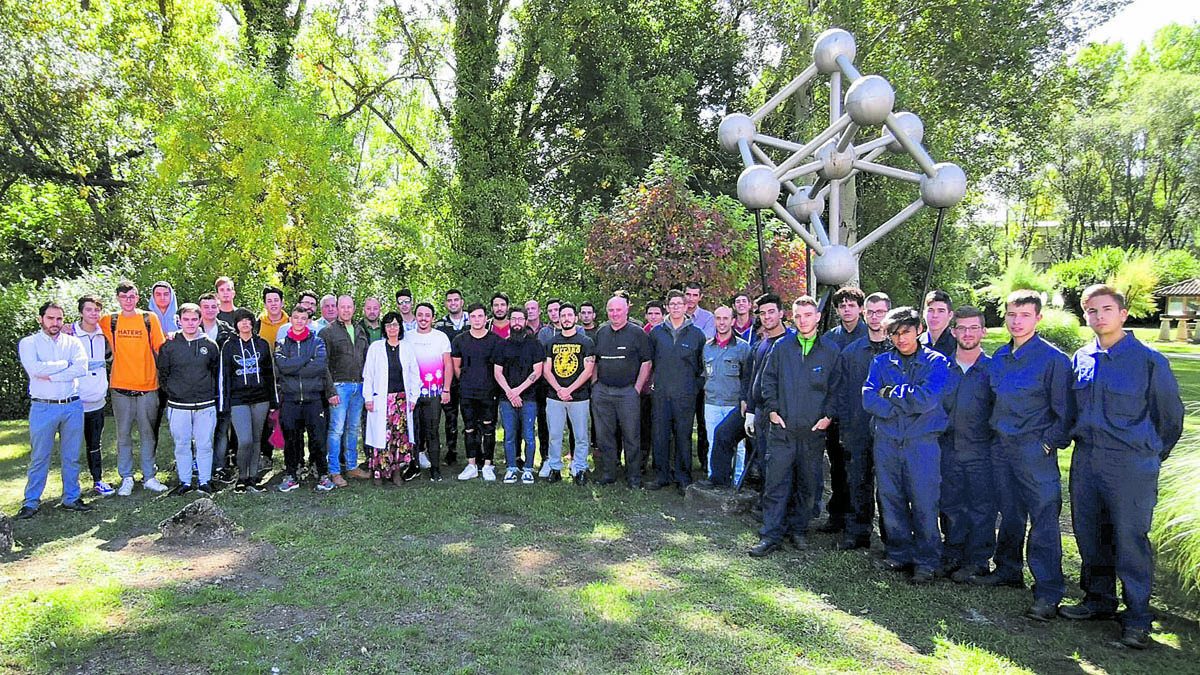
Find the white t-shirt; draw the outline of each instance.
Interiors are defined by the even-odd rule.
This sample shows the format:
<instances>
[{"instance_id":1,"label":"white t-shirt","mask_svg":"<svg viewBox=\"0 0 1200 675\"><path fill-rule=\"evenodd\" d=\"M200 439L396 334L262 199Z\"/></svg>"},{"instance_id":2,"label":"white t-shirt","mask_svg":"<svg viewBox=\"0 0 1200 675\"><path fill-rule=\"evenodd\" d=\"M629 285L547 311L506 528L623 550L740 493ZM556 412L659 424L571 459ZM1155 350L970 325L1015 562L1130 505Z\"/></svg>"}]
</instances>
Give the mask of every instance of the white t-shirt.
<instances>
[{"instance_id":1,"label":"white t-shirt","mask_svg":"<svg viewBox=\"0 0 1200 675\"><path fill-rule=\"evenodd\" d=\"M440 397L443 391L445 382L444 363L444 355L451 352L451 343L445 333L436 329L432 329L427 333L421 334L416 330L406 331L403 340L412 349L419 367L421 385L420 396Z\"/></svg>"}]
</instances>

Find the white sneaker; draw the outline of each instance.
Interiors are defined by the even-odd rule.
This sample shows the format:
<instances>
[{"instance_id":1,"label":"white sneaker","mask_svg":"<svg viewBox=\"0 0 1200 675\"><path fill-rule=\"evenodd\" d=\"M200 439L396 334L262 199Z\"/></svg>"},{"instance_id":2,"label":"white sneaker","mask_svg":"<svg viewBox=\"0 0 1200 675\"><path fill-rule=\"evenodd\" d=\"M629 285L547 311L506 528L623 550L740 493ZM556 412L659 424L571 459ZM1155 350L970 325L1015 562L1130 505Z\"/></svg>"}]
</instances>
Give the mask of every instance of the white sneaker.
<instances>
[{"instance_id":1,"label":"white sneaker","mask_svg":"<svg viewBox=\"0 0 1200 675\"><path fill-rule=\"evenodd\" d=\"M544 461L537 475L541 478L548 478L553 470L547 461Z\"/></svg>"},{"instance_id":2,"label":"white sneaker","mask_svg":"<svg viewBox=\"0 0 1200 675\"><path fill-rule=\"evenodd\" d=\"M496 477L493 465L488 464L484 466L483 471L482 469L483 480L488 481L495 481Z\"/></svg>"},{"instance_id":3,"label":"white sneaker","mask_svg":"<svg viewBox=\"0 0 1200 675\"><path fill-rule=\"evenodd\" d=\"M161 493L167 491L168 488L160 482L154 477L143 481L143 488L157 493Z\"/></svg>"},{"instance_id":4,"label":"white sneaker","mask_svg":"<svg viewBox=\"0 0 1200 675\"><path fill-rule=\"evenodd\" d=\"M419 452L419 466L423 469L429 469L432 465L430 461L427 456L426 452Z\"/></svg>"},{"instance_id":5,"label":"white sneaker","mask_svg":"<svg viewBox=\"0 0 1200 675\"><path fill-rule=\"evenodd\" d=\"M458 476L458 480L468 480L473 479L479 476L479 472L475 465L469 463Z\"/></svg>"},{"instance_id":6,"label":"white sneaker","mask_svg":"<svg viewBox=\"0 0 1200 675\"><path fill-rule=\"evenodd\" d=\"M134 479L131 477L124 477L117 492L118 496L130 496L134 486Z\"/></svg>"},{"instance_id":7,"label":"white sneaker","mask_svg":"<svg viewBox=\"0 0 1200 675\"><path fill-rule=\"evenodd\" d=\"M112 487L102 480L94 481L93 489L97 494L103 497L112 495L115 491Z\"/></svg>"}]
</instances>

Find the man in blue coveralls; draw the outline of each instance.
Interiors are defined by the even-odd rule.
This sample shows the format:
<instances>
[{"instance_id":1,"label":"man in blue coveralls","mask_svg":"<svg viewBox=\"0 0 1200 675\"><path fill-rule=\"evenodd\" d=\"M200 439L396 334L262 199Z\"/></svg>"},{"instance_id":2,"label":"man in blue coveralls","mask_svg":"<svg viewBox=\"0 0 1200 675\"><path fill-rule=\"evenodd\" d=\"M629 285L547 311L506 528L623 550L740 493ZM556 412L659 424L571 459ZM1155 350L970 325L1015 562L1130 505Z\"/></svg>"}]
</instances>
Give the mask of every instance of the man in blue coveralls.
<instances>
[{"instance_id":1,"label":"man in blue coveralls","mask_svg":"<svg viewBox=\"0 0 1200 675\"><path fill-rule=\"evenodd\" d=\"M807 532L812 513L814 465L822 460L825 429L829 426L835 401L830 389L839 351L829 339L818 335L820 315L816 300L803 295L793 303L793 320L798 331L794 339L783 338L772 347L761 375L763 402L758 414L765 413L768 420L765 448L765 483L762 501L764 521L760 542L748 553L753 557L764 557L777 550L785 536L796 549L807 549Z\"/></svg>"},{"instance_id":2,"label":"man in blue coveralls","mask_svg":"<svg viewBox=\"0 0 1200 675\"><path fill-rule=\"evenodd\" d=\"M650 490L657 490L675 481L679 494L683 495L692 481L691 468L692 433L697 392L703 389L703 369L702 352L706 339L705 335L685 314L686 305L684 294L677 290L670 290L667 296L668 319L650 331L649 339L655 377L652 398L654 449L654 463L657 476L656 481L645 486ZM673 446L675 451L673 458L670 452Z\"/></svg>"},{"instance_id":3,"label":"man in blue coveralls","mask_svg":"<svg viewBox=\"0 0 1200 675\"><path fill-rule=\"evenodd\" d=\"M950 377L946 395L946 407L950 419L946 432L940 437L942 477L941 510L943 529L943 568L955 583L965 583L971 575L986 573L995 545L996 508L991 462L992 429L984 422L991 417L993 396L987 372L991 360L981 347L981 341L986 333L982 312L973 307L963 306L954 311L952 332L958 345L948 361Z\"/></svg>"},{"instance_id":4,"label":"man in blue coveralls","mask_svg":"<svg viewBox=\"0 0 1200 675\"><path fill-rule=\"evenodd\" d=\"M1041 317L1041 297L1036 291L1018 290L1006 297L1005 323L1012 340L995 352L988 376L995 399L990 423L996 434L992 463L1001 519L994 562L997 568L989 574L970 576L969 581L977 585L1024 587L1022 551L1028 521L1028 562L1035 581L1034 602L1024 615L1039 622L1052 620L1065 591L1061 562L1062 552L1059 519L1061 511L1061 481L1056 452L1068 446L1074 409L1070 358L1035 333Z\"/></svg>"},{"instance_id":5,"label":"man in blue coveralls","mask_svg":"<svg viewBox=\"0 0 1200 675\"><path fill-rule=\"evenodd\" d=\"M846 528L846 520L849 510L849 488L847 480L846 457L841 443L839 422L836 416L826 432L826 453L829 459L831 494L826 507L829 519L817 530L826 533L842 533ZM862 315L865 296L861 290L852 286L843 286L833 293L830 301L838 314L839 324L826 333L826 337L832 340L840 353L850 344L867 335L867 328ZM823 486L823 463L817 462L814 488L814 517L818 515Z\"/></svg>"},{"instance_id":6,"label":"man in blue coveralls","mask_svg":"<svg viewBox=\"0 0 1200 675\"><path fill-rule=\"evenodd\" d=\"M941 569L941 541L938 529L938 507L940 495L940 449L937 438L948 425L943 400L949 375L945 356L919 344L921 318L913 307L900 307L890 311L883 322L895 350L875 357L862 390L863 406L873 417L876 479L881 498L882 515L887 533L886 556L880 563L884 569L898 571L912 567L911 581L915 584L931 583Z\"/></svg>"},{"instance_id":7,"label":"man in blue coveralls","mask_svg":"<svg viewBox=\"0 0 1200 675\"><path fill-rule=\"evenodd\" d=\"M882 324L892 305L888 294L878 292L866 297L863 312L867 329L866 336L849 344L841 353L836 376L837 409L845 455L849 499L844 533L839 550L869 549L875 512L875 488L872 433L870 427L870 416L863 407L862 387L867 378L872 361L879 355L893 348Z\"/></svg>"},{"instance_id":8,"label":"man in blue coveralls","mask_svg":"<svg viewBox=\"0 0 1200 675\"><path fill-rule=\"evenodd\" d=\"M1078 604L1061 606L1058 615L1075 620L1117 618L1116 579L1120 578L1126 610L1121 617L1121 643L1136 650L1149 647L1152 616L1149 605L1154 562L1148 536L1156 500L1160 462L1166 458L1181 435L1184 412L1177 382L1165 358L1122 330L1127 314L1124 296L1108 285L1094 285L1083 291L1082 306L1097 339L1074 353L1075 394L1078 416L1071 433L1076 442L1071 468L1072 521L1081 557L1080 585L1086 597Z\"/></svg>"}]
</instances>

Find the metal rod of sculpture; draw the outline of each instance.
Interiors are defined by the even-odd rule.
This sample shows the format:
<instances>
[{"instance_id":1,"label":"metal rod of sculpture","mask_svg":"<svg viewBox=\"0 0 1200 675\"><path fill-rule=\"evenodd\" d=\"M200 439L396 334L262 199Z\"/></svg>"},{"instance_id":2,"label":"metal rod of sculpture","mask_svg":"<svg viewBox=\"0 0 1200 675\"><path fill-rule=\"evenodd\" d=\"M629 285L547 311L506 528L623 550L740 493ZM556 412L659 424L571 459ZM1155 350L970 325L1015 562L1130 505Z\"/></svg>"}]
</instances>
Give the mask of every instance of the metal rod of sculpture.
<instances>
[{"instance_id":1,"label":"metal rod of sculpture","mask_svg":"<svg viewBox=\"0 0 1200 675\"><path fill-rule=\"evenodd\" d=\"M935 163L921 143L924 135L923 123L913 112L894 112L895 92L888 81L877 75L862 75L854 65L857 46L851 33L834 27L817 36L812 52L813 63L751 115L733 113L724 117L717 132L722 149L740 154L744 167L737 182L738 199L750 210L769 209L801 238L814 255L813 270L817 284L838 286L858 276L858 260L863 250L927 206L943 210L958 203L966 193L966 174L953 163ZM859 171L919 185L919 198L849 247L841 243L841 187ZM800 88L819 75L830 76L829 125L808 142L801 143L758 133L758 124ZM909 154L922 172L917 173L877 162L884 152ZM880 135L857 146L853 143L856 133L872 127L880 127ZM760 145L791 153L782 161L776 164ZM812 184L796 185L795 180L816 174ZM843 76L851 84L842 96ZM781 191L789 193L781 205ZM828 219L821 217L828 205Z\"/></svg>"}]
</instances>

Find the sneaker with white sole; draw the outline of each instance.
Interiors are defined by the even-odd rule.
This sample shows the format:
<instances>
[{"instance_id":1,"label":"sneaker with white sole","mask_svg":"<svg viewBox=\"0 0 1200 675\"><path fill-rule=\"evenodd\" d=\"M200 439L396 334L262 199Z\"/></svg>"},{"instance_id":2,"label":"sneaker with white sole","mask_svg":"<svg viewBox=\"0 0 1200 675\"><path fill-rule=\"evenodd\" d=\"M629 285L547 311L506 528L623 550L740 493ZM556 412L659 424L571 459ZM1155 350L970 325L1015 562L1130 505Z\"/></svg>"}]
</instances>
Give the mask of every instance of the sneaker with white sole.
<instances>
[{"instance_id":1,"label":"sneaker with white sole","mask_svg":"<svg viewBox=\"0 0 1200 675\"><path fill-rule=\"evenodd\" d=\"M99 496L111 496L115 491L112 487L102 480L94 482L93 489Z\"/></svg>"},{"instance_id":2,"label":"sneaker with white sole","mask_svg":"<svg viewBox=\"0 0 1200 675\"><path fill-rule=\"evenodd\" d=\"M166 492L169 489L156 478L152 477L143 481L143 488L150 491L158 493Z\"/></svg>"},{"instance_id":3,"label":"sneaker with white sole","mask_svg":"<svg viewBox=\"0 0 1200 675\"><path fill-rule=\"evenodd\" d=\"M117 491L118 496L130 496L134 486L134 479L131 477L123 477L121 484Z\"/></svg>"},{"instance_id":4,"label":"sneaker with white sole","mask_svg":"<svg viewBox=\"0 0 1200 675\"><path fill-rule=\"evenodd\" d=\"M424 469L428 469L432 467L432 465L428 457L426 452L419 452L419 464L420 468Z\"/></svg>"},{"instance_id":5,"label":"sneaker with white sole","mask_svg":"<svg viewBox=\"0 0 1200 675\"><path fill-rule=\"evenodd\" d=\"M277 488L279 492L286 493L296 490L299 486L299 482L294 478L292 476L288 475L281 480Z\"/></svg>"},{"instance_id":6,"label":"sneaker with white sole","mask_svg":"<svg viewBox=\"0 0 1200 675\"><path fill-rule=\"evenodd\" d=\"M530 470L525 470L522 474L521 479L521 483L527 485L534 484L535 481L533 472Z\"/></svg>"},{"instance_id":7,"label":"sneaker with white sole","mask_svg":"<svg viewBox=\"0 0 1200 675\"><path fill-rule=\"evenodd\" d=\"M514 484L518 482L519 474L517 467L509 467L506 471L503 479L503 483L508 484Z\"/></svg>"},{"instance_id":8,"label":"sneaker with white sole","mask_svg":"<svg viewBox=\"0 0 1200 675\"><path fill-rule=\"evenodd\" d=\"M331 491L337 487L334 483L329 475L323 475L318 482L315 489L322 492Z\"/></svg>"},{"instance_id":9,"label":"sneaker with white sole","mask_svg":"<svg viewBox=\"0 0 1200 675\"><path fill-rule=\"evenodd\" d=\"M537 475L541 478L548 478L552 471L552 469L548 462L543 462L539 471Z\"/></svg>"},{"instance_id":10,"label":"sneaker with white sole","mask_svg":"<svg viewBox=\"0 0 1200 675\"><path fill-rule=\"evenodd\" d=\"M483 480L488 481L495 481L496 477L494 467L493 465L488 464L484 466L482 472Z\"/></svg>"},{"instance_id":11,"label":"sneaker with white sole","mask_svg":"<svg viewBox=\"0 0 1200 675\"><path fill-rule=\"evenodd\" d=\"M473 464L468 464L458 476L458 480L468 480L473 479L479 476L478 468Z\"/></svg>"}]
</instances>

